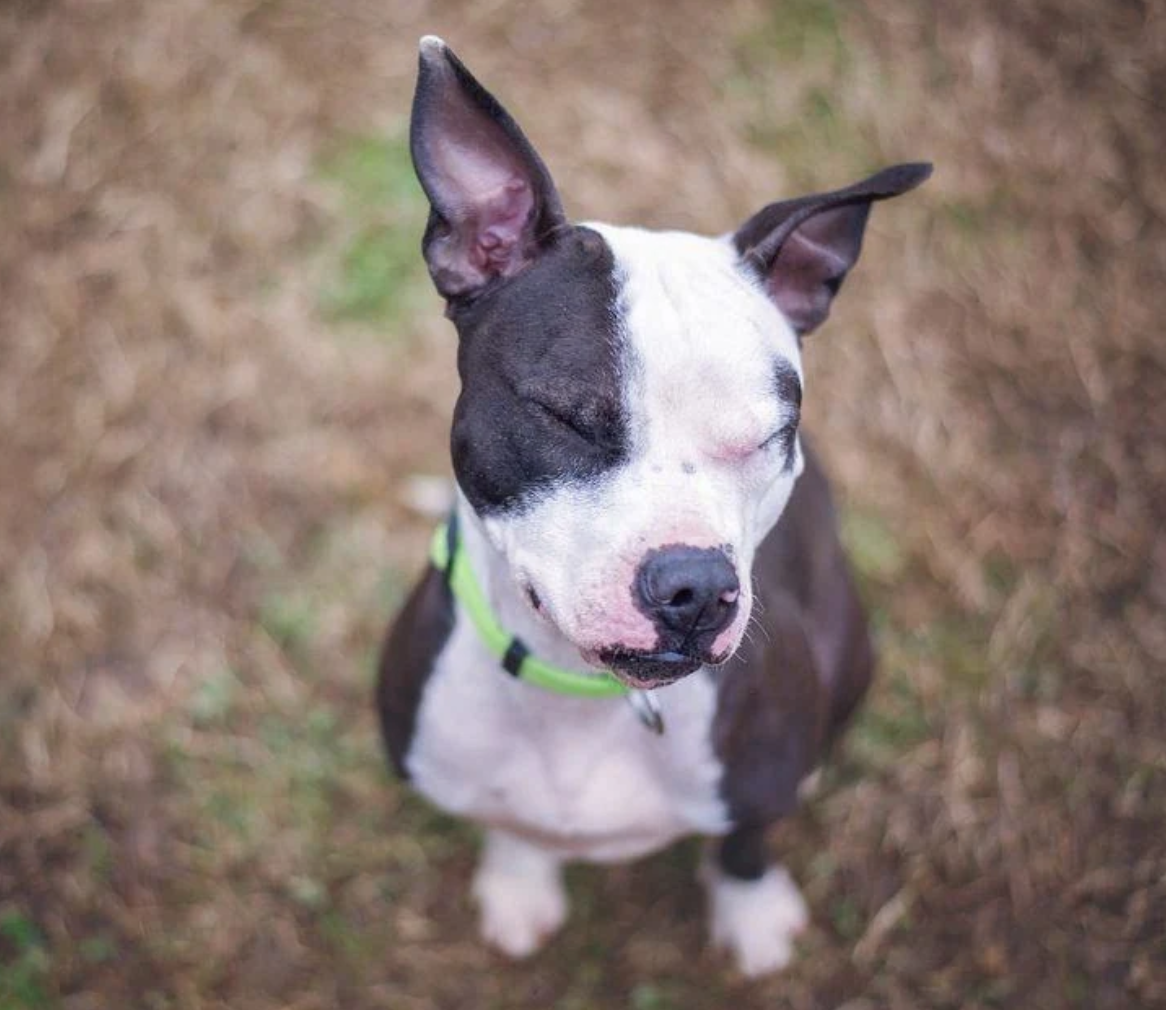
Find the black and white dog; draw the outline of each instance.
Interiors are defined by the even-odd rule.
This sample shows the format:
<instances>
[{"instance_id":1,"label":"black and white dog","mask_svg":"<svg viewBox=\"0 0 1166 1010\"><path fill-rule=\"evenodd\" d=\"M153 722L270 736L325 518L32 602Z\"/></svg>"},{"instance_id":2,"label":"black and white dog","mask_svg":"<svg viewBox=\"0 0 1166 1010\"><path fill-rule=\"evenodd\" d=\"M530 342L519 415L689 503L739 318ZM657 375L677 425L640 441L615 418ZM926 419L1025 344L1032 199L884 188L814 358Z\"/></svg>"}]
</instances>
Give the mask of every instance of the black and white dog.
<instances>
[{"instance_id":1,"label":"black and white dog","mask_svg":"<svg viewBox=\"0 0 1166 1010\"><path fill-rule=\"evenodd\" d=\"M563 862L632 860L692 833L719 838L701 873L709 898L712 936L748 975L784 967L808 913L793 881L766 853L765 828L796 809L798 789L863 695L874 666L866 622L840 545L827 481L799 436L802 338L826 319L833 296L857 258L871 203L912 189L931 173L927 164L900 165L841 190L770 204L727 237L568 222L548 171L515 122L438 38L423 38L411 133L412 159L432 207L422 251L459 336L460 395L452 424L452 454L459 492L451 524L435 541L435 557L386 639L377 702L394 768L439 807L485 825L484 851L473 884L485 940L512 957L531 954L566 919Z\"/></svg>"}]
</instances>

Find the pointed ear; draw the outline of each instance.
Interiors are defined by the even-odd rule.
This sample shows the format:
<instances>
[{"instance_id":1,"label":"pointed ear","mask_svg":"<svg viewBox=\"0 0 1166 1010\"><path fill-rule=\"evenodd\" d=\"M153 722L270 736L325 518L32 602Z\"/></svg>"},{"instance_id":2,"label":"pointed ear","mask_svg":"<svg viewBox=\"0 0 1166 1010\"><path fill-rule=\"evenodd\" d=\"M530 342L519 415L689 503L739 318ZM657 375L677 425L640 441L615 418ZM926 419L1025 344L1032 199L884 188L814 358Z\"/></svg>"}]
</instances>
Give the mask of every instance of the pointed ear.
<instances>
[{"instance_id":1,"label":"pointed ear","mask_svg":"<svg viewBox=\"0 0 1166 1010\"><path fill-rule=\"evenodd\" d=\"M932 172L931 164L915 163L891 167L845 189L767 205L735 233L733 242L742 259L759 274L771 296L800 337L810 332L826 319L834 296L859 255L865 226L872 202L906 193L926 180Z\"/></svg>"},{"instance_id":2,"label":"pointed ear","mask_svg":"<svg viewBox=\"0 0 1166 1010\"><path fill-rule=\"evenodd\" d=\"M438 291L448 299L475 294L496 278L512 277L530 264L565 219L557 193L546 168L513 119L476 80L442 40L429 35L421 40L419 73L413 106L410 139L416 173L432 207L422 250Z\"/></svg>"}]
</instances>

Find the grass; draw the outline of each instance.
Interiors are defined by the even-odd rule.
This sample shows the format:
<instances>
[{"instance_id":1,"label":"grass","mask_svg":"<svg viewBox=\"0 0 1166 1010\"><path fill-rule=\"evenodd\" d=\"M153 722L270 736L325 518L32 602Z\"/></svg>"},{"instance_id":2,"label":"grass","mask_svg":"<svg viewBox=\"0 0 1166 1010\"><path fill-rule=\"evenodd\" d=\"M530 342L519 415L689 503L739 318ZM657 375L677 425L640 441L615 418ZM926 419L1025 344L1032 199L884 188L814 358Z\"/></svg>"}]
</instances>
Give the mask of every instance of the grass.
<instances>
[{"instance_id":1,"label":"grass","mask_svg":"<svg viewBox=\"0 0 1166 1010\"><path fill-rule=\"evenodd\" d=\"M345 236L319 301L328 319L343 323L362 323L388 332L405 317L417 301L418 288L425 275L418 251L428 206L415 176L404 134L388 138L356 137L343 141L323 164L319 176L341 195L337 230Z\"/></svg>"},{"instance_id":2,"label":"grass","mask_svg":"<svg viewBox=\"0 0 1166 1010\"><path fill-rule=\"evenodd\" d=\"M917 746L934 738L936 726L926 710L923 702L903 676L892 675L893 679L883 678L877 693L860 712L847 737L847 753L857 766L853 774L859 775L891 767L898 760L905 757Z\"/></svg>"},{"instance_id":3,"label":"grass","mask_svg":"<svg viewBox=\"0 0 1166 1010\"><path fill-rule=\"evenodd\" d=\"M769 4L768 14L739 42L739 56L752 60L773 59L796 61L801 64L816 65L822 62L835 63L844 56L845 49L841 31L842 13L837 0L784 0Z\"/></svg>"},{"instance_id":4,"label":"grass","mask_svg":"<svg viewBox=\"0 0 1166 1010\"><path fill-rule=\"evenodd\" d=\"M572 919L542 956L515 966L482 950L468 890L478 833L388 778L369 698L372 662L385 621L424 555L427 525L401 495L405 478L443 462L457 375L450 333L411 324L413 309L432 294L417 251L426 213L401 131L416 52L404 6L277 4L90 5L83 33L60 5L8 5L0 19L0 89L12 114L0 194L11 219L0 233L0 411L6 462L0 511L0 1010L100 1006L453 1010L461 1007L670 1010L824 1006L1166 1006L1162 598L1158 574L1166 475L1144 422L1163 401L1159 260L1128 250L1160 248L1162 133L1151 119L1162 40L1135 10L1066 0L946 9L909 0L577 7L564 35L559 3L434 14L451 38L469 16L481 48L463 54L524 106L567 200L611 220L645 212L716 231L727 208L844 182L889 159L934 156L940 170L924 189L873 218L866 251L827 329L808 340L807 416L845 505L842 530L875 620L883 673L816 800L772 840L803 886L815 920L785 976L749 985L707 948L692 843L626 868L571 868Z\"/></svg>"},{"instance_id":5,"label":"grass","mask_svg":"<svg viewBox=\"0 0 1166 1010\"><path fill-rule=\"evenodd\" d=\"M742 124L743 135L753 146L771 157L788 177L790 188L808 191L822 188L824 180L864 175L885 163L876 143L844 108L850 94L859 89L868 89L875 63L855 47L844 6L830 0L796 0L769 6L768 15L736 46L734 70L727 76L726 90L747 113ZM785 73L777 90L758 85L771 77L774 65L797 67L797 73Z\"/></svg>"},{"instance_id":6,"label":"grass","mask_svg":"<svg viewBox=\"0 0 1166 1010\"><path fill-rule=\"evenodd\" d=\"M852 507L842 511L840 526L841 537L849 558L860 579L867 584L876 583L882 586L893 584L894 580L902 575L906 567L907 557L905 550L882 517L876 513Z\"/></svg>"},{"instance_id":7,"label":"grass","mask_svg":"<svg viewBox=\"0 0 1166 1010\"><path fill-rule=\"evenodd\" d=\"M55 1005L48 995L48 981L51 969L51 962L44 936L34 922L17 910L4 910L0 907L0 1010L41 1010Z\"/></svg>"},{"instance_id":8,"label":"grass","mask_svg":"<svg viewBox=\"0 0 1166 1010\"><path fill-rule=\"evenodd\" d=\"M291 590L271 589L262 602L258 616L258 623L272 638L275 642L293 656L302 656L316 634L316 624L318 616L317 601L302 589Z\"/></svg>"},{"instance_id":9,"label":"grass","mask_svg":"<svg viewBox=\"0 0 1166 1010\"><path fill-rule=\"evenodd\" d=\"M238 698L241 686L237 676L232 670L227 669L207 677L195 689L189 701L190 716L194 726L209 729L226 725L232 709Z\"/></svg>"}]
</instances>

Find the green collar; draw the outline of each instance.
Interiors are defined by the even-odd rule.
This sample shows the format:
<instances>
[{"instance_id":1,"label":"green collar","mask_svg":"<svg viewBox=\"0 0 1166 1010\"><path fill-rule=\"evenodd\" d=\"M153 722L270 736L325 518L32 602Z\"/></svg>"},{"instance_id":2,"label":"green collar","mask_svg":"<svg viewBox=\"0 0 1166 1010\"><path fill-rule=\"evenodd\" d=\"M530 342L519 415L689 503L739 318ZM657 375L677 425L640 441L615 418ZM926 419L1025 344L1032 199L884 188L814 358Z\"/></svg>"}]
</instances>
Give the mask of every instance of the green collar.
<instances>
[{"instance_id":1,"label":"green collar","mask_svg":"<svg viewBox=\"0 0 1166 1010\"><path fill-rule=\"evenodd\" d=\"M583 674L552 665L531 655L521 640L504 629L497 621L460 545L455 514L450 521L438 527L431 543L431 561L443 573L453 594L465 610L484 644L499 661L504 670L517 678L550 691L579 697L602 698L627 696L634 693L607 671L590 674Z\"/></svg>"}]
</instances>

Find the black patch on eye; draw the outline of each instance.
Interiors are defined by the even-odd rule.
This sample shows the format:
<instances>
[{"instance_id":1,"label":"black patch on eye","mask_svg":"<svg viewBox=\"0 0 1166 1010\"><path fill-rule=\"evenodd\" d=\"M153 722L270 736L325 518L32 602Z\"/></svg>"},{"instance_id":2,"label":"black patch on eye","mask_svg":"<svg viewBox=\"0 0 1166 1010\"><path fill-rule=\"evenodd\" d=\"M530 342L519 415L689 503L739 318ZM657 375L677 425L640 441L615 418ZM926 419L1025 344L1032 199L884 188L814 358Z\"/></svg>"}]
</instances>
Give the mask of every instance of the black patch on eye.
<instances>
[{"instance_id":1,"label":"black patch on eye","mask_svg":"<svg viewBox=\"0 0 1166 1010\"><path fill-rule=\"evenodd\" d=\"M782 429L783 450L784 454L784 461L782 469L783 473L787 473L793 469L796 457L796 446L797 424L789 424Z\"/></svg>"},{"instance_id":2,"label":"black patch on eye","mask_svg":"<svg viewBox=\"0 0 1166 1010\"><path fill-rule=\"evenodd\" d=\"M772 437L774 441L780 441L779 451L783 452L784 456L783 472L789 472L795 464L796 435L800 417L800 409L802 401L802 385L797 373L788 361L782 359L774 367L774 386L776 394L783 406L789 413L790 420Z\"/></svg>"},{"instance_id":3,"label":"black patch on eye","mask_svg":"<svg viewBox=\"0 0 1166 1010\"><path fill-rule=\"evenodd\" d=\"M784 403L791 405L795 414L799 414L802 401L802 384L796 371L790 363L783 359L774 366L774 388L777 396Z\"/></svg>"},{"instance_id":4,"label":"black patch on eye","mask_svg":"<svg viewBox=\"0 0 1166 1010\"><path fill-rule=\"evenodd\" d=\"M451 440L454 469L461 489L478 512L491 513L521 509L540 489L562 480L585 482L599 478L627 459L629 436L620 378L619 291L611 249L598 233L578 226L562 233L531 267L514 278L486 290L471 302L456 304L450 314L459 334L458 367L463 386L455 409Z\"/></svg>"},{"instance_id":5,"label":"black patch on eye","mask_svg":"<svg viewBox=\"0 0 1166 1010\"><path fill-rule=\"evenodd\" d=\"M573 434L589 445L598 448L612 448L618 444L622 436L622 408L618 400L609 399L607 393L580 382L577 377L557 375L548 379L544 377L519 384L518 393L524 404L533 410L535 422L549 420L560 427L562 431Z\"/></svg>"},{"instance_id":6,"label":"black patch on eye","mask_svg":"<svg viewBox=\"0 0 1166 1010\"><path fill-rule=\"evenodd\" d=\"M776 431L761 445L761 449L768 449L772 447L783 456L783 472L787 472L792 468L795 458L794 453L798 423L794 421L786 424Z\"/></svg>"}]
</instances>

